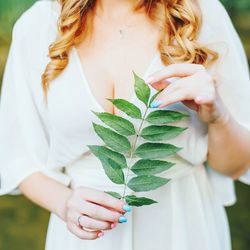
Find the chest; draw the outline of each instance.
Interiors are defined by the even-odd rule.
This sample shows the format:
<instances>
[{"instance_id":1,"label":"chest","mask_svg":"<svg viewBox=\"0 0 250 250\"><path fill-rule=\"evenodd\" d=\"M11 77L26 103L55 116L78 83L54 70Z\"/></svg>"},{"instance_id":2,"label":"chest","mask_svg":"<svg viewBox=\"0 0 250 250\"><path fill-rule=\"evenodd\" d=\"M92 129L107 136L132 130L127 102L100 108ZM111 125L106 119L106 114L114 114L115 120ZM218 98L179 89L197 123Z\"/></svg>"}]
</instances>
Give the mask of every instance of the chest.
<instances>
[{"instance_id":1,"label":"chest","mask_svg":"<svg viewBox=\"0 0 250 250\"><path fill-rule=\"evenodd\" d=\"M48 104L47 113L48 127L50 138L51 151L61 156L73 153L72 160L76 155L80 155L86 145L97 145L102 142L96 134L93 129L92 123L101 124L99 119L91 111L103 112L104 108L101 104L91 92L84 75L79 61L76 56L75 50L70 51L70 58L68 66L59 77L54 80L50 87L48 94ZM197 144L196 144L197 140L206 142L204 135L206 134L206 126L199 121L195 113L190 110L181 103L175 103L166 108L179 111L190 114L190 119L184 119L176 124L172 124L181 127L188 127L187 132L183 133L183 136L175 139L179 141L172 143L187 150L182 152L189 156L190 154L189 149L191 144L195 154L190 155L196 155ZM148 71L148 75L165 67L159 58L153 64ZM144 104L134 96L128 99L142 110L145 110ZM135 118L133 122L136 128L140 125ZM151 94L154 95L154 89L151 87ZM54 148L56 144L60 148Z\"/></svg>"},{"instance_id":2,"label":"chest","mask_svg":"<svg viewBox=\"0 0 250 250\"><path fill-rule=\"evenodd\" d=\"M158 51L159 31L157 27L145 21L145 22L140 30L133 27L122 30L111 28L106 28L104 31L103 27L97 25L92 33L88 37L75 47L75 55L78 62L88 88L89 88L90 92L101 107L105 110L112 113L116 112L113 108L110 102L105 99L108 98L119 98L130 99L133 94L133 87L134 81L132 72L134 71L142 77L144 77L158 56L159 52Z\"/></svg>"}]
</instances>

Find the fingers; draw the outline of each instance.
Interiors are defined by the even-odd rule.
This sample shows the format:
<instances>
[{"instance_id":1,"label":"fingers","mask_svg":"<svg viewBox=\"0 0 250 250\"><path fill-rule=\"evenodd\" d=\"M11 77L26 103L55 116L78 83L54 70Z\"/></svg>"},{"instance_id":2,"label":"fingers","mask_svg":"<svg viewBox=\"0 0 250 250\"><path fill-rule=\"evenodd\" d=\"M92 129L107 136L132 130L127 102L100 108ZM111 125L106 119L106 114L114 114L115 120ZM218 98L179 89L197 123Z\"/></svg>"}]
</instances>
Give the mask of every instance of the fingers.
<instances>
[{"instance_id":1,"label":"fingers","mask_svg":"<svg viewBox=\"0 0 250 250\"><path fill-rule=\"evenodd\" d=\"M116 211L112 211L108 209L103 207L96 204L90 203L92 202L83 201L81 207L80 205L79 211L81 214L85 214L97 220L112 222L125 222L124 219L125 221L123 214L120 213Z\"/></svg>"},{"instance_id":2,"label":"fingers","mask_svg":"<svg viewBox=\"0 0 250 250\"><path fill-rule=\"evenodd\" d=\"M163 81L154 82L151 84L153 88L157 89L155 90L160 90L165 89L169 84L170 86L171 82L167 80L161 80Z\"/></svg>"},{"instance_id":3,"label":"fingers","mask_svg":"<svg viewBox=\"0 0 250 250\"><path fill-rule=\"evenodd\" d=\"M213 105L215 98L215 89L210 78L205 74L201 74L199 73L194 75L178 80L172 83L161 92L157 97L151 104L151 108L155 108L157 107L161 108L168 105L178 102L183 101L194 101L198 105Z\"/></svg>"},{"instance_id":4,"label":"fingers","mask_svg":"<svg viewBox=\"0 0 250 250\"><path fill-rule=\"evenodd\" d=\"M87 216L88 215L83 215L79 213L75 212L73 212L68 215L68 221L86 229L95 231L102 230L109 230L115 228L116 224L117 223L108 223L110 222L96 220Z\"/></svg>"},{"instance_id":5,"label":"fingers","mask_svg":"<svg viewBox=\"0 0 250 250\"><path fill-rule=\"evenodd\" d=\"M197 104L202 105L208 105L213 103L214 97L212 94L204 93L205 94L200 94L200 95L195 97L194 100Z\"/></svg>"},{"instance_id":6,"label":"fingers","mask_svg":"<svg viewBox=\"0 0 250 250\"><path fill-rule=\"evenodd\" d=\"M111 223L104 221L100 221L89 217L85 215L80 215L80 217L75 217L80 219L76 222L79 222L81 227L91 230L96 230L94 231L101 230L109 230L114 228L116 224L115 223Z\"/></svg>"},{"instance_id":7,"label":"fingers","mask_svg":"<svg viewBox=\"0 0 250 250\"><path fill-rule=\"evenodd\" d=\"M205 70L204 66L197 64L188 64L182 63L184 64L172 64L168 66L167 66L162 70L156 72L148 77L148 79L146 79L146 83L151 84L162 81L163 80L168 78L177 77L185 77L190 76L201 71L205 71Z\"/></svg>"},{"instance_id":8,"label":"fingers","mask_svg":"<svg viewBox=\"0 0 250 250\"><path fill-rule=\"evenodd\" d=\"M117 222L122 223L128 221L123 215L126 211L130 211L132 209L124 202L115 198L110 195L100 191L94 189L81 187L74 190L71 196L66 203L66 222L68 227L71 232L81 239L92 240L102 236L103 234L102 230L109 230L115 228Z\"/></svg>"},{"instance_id":9,"label":"fingers","mask_svg":"<svg viewBox=\"0 0 250 250\"><path fill-rule=\"evenodd\" d=\"M194 100L194 102L198 105L213 105L214 100L214 96L210 94L203 94L196 96L195 93L190 92L187 90L183 89L179 89L171 93L171 95L167 95L162 98L159 102L161 104L157 107L161 108L165 106L170 105L177 102L184 101L184 100L187 101Z\"/></svg>"},{"instance_id":10,"label":"fingers","mask_svg":"<svg viewBox=\"0 0 250 250\"><path fill-rule=\"evenodd\" d=\"M129 209L129 208L125 203L124 201L117 199L108 194L107 193L92 189L87 189L85 188L82 193L82 198L83 196L84 200L101 205L105 207L111 208L121 213L127 212Z\"/></svg>"},{"instance_id":11,"label":"fingers","mask_svg":"<svg viewBox=\"0 0 250 250\"><path fill-rule=\"evenodd\" d=\"M73 223L68 223L70 224L67 224L69 230L79 238L85 240L94 240L102 236L103 236L104 233L101 231L87 231L83 229L80 228L80 227Z\"/></svg>"},{"instance_id":12,"label":"fingers","mask_svg":"<svg viewBox=\"0 0 250 250\"><path fill-rule=\"evenodd\" d=\"M192 100L192 96L190 94L183 90L178 90L174 92L171 95L165 96L164 97L160 102L159 108L161 108L165 106L170 105L174 103L179 102L183 100Z\"/></svg>"},{"instance_id":13,"label":"fingers","mask_svg":"<svg viewBox=\"0 0 250 250\"><path fill-rule=\"evenodd\" d=\"M157 107L161 108L167 105L184 100L192 100L192 98L191 94L187 93L189 92L187 88L188 87L190 87L190 84L188 84L181 79L172 83L158 95L156 99L151 104L151 106L152 108Z\"/></svg>"}]
</instances>

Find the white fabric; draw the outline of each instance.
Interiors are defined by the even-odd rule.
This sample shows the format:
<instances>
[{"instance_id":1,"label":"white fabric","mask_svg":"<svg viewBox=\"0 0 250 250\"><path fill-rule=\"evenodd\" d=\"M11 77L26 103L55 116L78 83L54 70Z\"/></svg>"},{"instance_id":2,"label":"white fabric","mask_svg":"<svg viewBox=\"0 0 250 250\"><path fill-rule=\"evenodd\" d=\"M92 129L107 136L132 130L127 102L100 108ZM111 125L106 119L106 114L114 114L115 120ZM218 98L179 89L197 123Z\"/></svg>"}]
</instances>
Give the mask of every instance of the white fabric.
<instances>
[{"instance_id":1,"label":"white fabric","mask_svg":"<svg viewBox=\"0 0 250 250\"><path fill-rule=\"evenodd\" d=\"M199 40L204 44L221 54L219 60L211 67L210 71L214 76L217 79L219 92L224 102L228 107L236 120L244 126L250 129L250 79L247 58L239 37L234 28L230 19L223 6L216 0L208 1L202 0L203 18L204 23ZM210 168L208 171L212 186L223 204L227 206L234 204L236 199L233 181L230 177L226 177ZM250 185L250 169L239 180Z\"/></svg>"},{"instance_id":2,"label":"white fabric","mask_svg":"<svg viewBox=\"0 0 250 250\"><path fill-rule=\"evenodd\" d=\"M123 189L123 185L117 185L107 178L103 178L104 176L104 171L102 167L101 162L89 151L84 153L81 157L67 166L66 170L66 174L70 177L72 181L71 183L71 187L75 188L76 186L80 186L84 184L86 186L102 190L111 191L122 193ZM182 158L178 156L172 156L165 159L176 164L176 166L169 169L169 170L157 175L168 179L175 180L190 175L194 170L193 165L189 163ZM134 164L140 158L134 157L129 164ZM129 176L131 178L137 176L131 172ZM132 190L128 190L129 194L136 194Z\"/></svg>"},{"instance_id":3,"label":"white fabric","mask_svg":"<svg viewBox=\"0 0 250 250\"><path fill-rule=\"evenodd\" d=\"M41 75L48 61L48 46L55 40L57 33L56 24L60 9L56 2L38 1L16 23L13 32L13 39L4 75L0 113L0 165L1 183L0 194L9 193L16 189L22 180L33 173L40 171L67 185L72 181L73 187L86 184L96 186L93 179L88 179L88 184L81 171L87 171L86 158L81 156L88 151L87 145L103 143L93 132L92 121L99 122L90 110L103 111L91 93L75 49L71 49L69 65L61 75L52 83L48 98L48 107L44 104L41 85ZM227 221L223 205L232 204L235 200L233 181L229 178L215 172L211 168L207 171L203 164L206 160L207 150L207 126L198 119L195 113L180 103L176 103L168 108L189 113L190 117L176 124L189 128L184 133L170 142L184 148L178 154L179 159L188 171L179 175L173 172L173 180L167 185L147 195L159 201L158 204L134 210L126 225L121 225L101 239L93 242L79 240L67 231L66 225L55 216L51 217L48 233L46 250L74 250L79 249L94 250L98 249L109 250L153 250L157 249L182 250L227 250L231 249ZM204 20L199 40L221 52L222 56L209 71L218 79L220 94L237 121L250 129L250 84L245 55L238 37L224 9L217 0L202 0L201 4ZM164 67L158 54L151 63L144 77ZM240 180L250 183L249 171ZM96 158L92 158L93 166L98 166L99 162ZM66 165L66 174L60 170ZM138 105L143 105L136 100L132 100ZM99 189L105 189L106 185L101 185ZM104 171L99 167L100 174Z\"/></svg>"}]
</instances>

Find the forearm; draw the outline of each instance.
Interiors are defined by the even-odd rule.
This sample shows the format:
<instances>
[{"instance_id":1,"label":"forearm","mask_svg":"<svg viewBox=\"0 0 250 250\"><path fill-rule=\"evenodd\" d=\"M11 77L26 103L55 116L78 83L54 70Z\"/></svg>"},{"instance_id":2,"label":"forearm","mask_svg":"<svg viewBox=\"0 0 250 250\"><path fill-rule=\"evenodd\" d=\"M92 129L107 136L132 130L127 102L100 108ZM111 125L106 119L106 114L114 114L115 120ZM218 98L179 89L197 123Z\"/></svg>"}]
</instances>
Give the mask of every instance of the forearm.
<instances>
[{"instance_id":1,"label":"forearm","mask_svg":"<svg viewBox=\"0 0 250 250\"><path fill-rule=\"evenodd\" d=\"M250 161L250 131L245 128L235 121L232 116L229 115L226 121L222 121L215 123L209 124L208 129L208 161L210 166L216 170L224 174L237 178L246 171L249 165Z\"/></svg>"},{"instance_id":2,"label":"forearm","mask_svg":"<svg viewBox=\"0 0 250 250\"><path fill-rule=\"evenodd\" d=\"M72 192L72 190L60 183L45 175L41 173L35 173L27 178L21 183L19 187L22 193L35 203L44 208L58 215L61 219L65 220L65 212L66 202L70 196Z\"/></svg>"}]
</instances>

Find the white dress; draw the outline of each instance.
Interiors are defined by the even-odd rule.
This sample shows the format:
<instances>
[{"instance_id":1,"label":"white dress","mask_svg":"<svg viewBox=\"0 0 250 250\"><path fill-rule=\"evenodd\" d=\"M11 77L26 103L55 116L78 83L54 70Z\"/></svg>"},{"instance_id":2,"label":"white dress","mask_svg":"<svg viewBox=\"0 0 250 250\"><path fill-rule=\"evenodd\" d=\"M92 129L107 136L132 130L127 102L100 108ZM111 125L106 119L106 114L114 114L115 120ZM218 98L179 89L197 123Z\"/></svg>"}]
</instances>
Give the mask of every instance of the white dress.
<instances>
[{"instance_id":1,"label":"white dress","mask_svg":"<svg viewBox=\"0 0 250 250\"><path fill-rule=\"evenodd\" d=\"M91 110L102 111L101 107L92 94L75 48L71 50L69 64L65 71L52 83L48 98L48 108L44 103L40 79L45 66L48 61L48 45L57 38L56 23L60 10L57 2L45 1L38 1L18 20L13 29L13 39L5 71L2 91L0 115L0 167L1 181L0 194L15 193L20 182L32 173L41 172L73 188L77 186L88 186L103 190L117 190L117 185L113 185L105 176L99 161L88 152L87 145L102 143L93 131L92 121L97 121ZM143 195L158 200L158 204L134 209L128 216L128 222L106 233L104 237L94 241L85 241L77 238L67 230L65 223L53 214L50 219L45 250L201 250L231 250L230 238L224 206L233 204L235 200L233 180L214 171L209 167L204 167L207 151L207 126L198 120L196 113L188 109L181 102L167 108L188 112L191 116L176 124L190 128L181 135L170 142L183 148L173 160L177 163L170 171L166 171L163 175L172 178L172 182L159 189ZM240 41L225 10L217 0L201 0L203 24L199 40L219 52L221 57L209 70L218 81L220 94L236 120L244 126L250 129L250 84L246 58ZM145 72L144 77L164 67L158 53ZM250 171L239 178L246 183L250 183ZM132 97L134 103L141 104ZM61 171L64 166L67 172Z\"/></svg>"}]
</instances>

